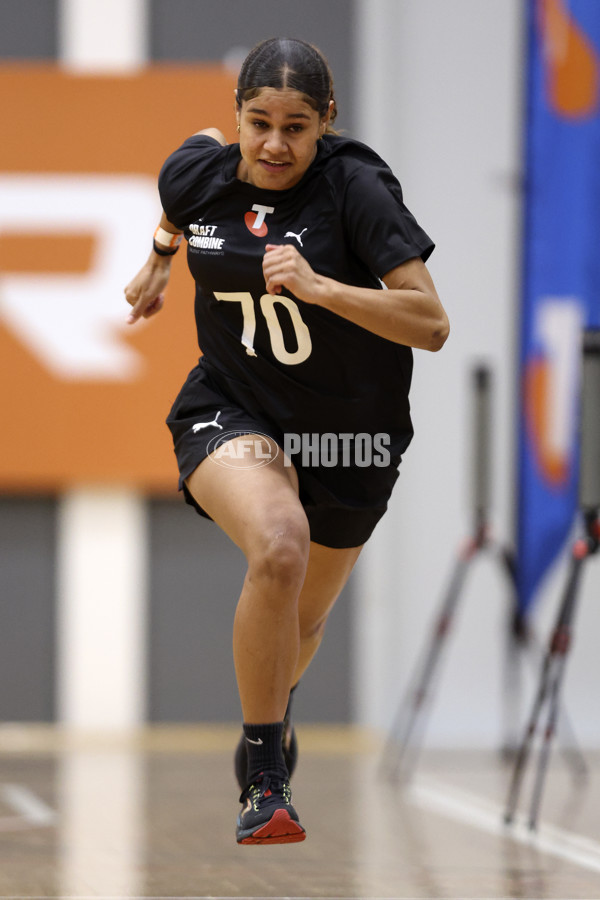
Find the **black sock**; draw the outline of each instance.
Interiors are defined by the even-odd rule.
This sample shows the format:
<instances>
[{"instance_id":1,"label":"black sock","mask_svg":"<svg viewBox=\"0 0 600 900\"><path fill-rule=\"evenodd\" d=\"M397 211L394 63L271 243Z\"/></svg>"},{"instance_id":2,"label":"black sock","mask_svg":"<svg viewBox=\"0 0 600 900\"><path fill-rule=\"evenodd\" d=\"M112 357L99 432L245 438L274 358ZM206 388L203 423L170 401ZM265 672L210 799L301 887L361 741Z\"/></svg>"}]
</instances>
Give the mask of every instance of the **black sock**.
<instances>
[{"instance_id":1,"label":"black sock","mask_svg":"<svg viewBox=\"0 0 600 900\"><path fill-rule=\"evenodd\" d=\"M248 753L248 784L252 783L262 772L272 773L286 780L288 779L288 774L283 757L282 744L283 722L262 724L252 724L244 723L243 727Z\"/></svg>"}]
</instances>

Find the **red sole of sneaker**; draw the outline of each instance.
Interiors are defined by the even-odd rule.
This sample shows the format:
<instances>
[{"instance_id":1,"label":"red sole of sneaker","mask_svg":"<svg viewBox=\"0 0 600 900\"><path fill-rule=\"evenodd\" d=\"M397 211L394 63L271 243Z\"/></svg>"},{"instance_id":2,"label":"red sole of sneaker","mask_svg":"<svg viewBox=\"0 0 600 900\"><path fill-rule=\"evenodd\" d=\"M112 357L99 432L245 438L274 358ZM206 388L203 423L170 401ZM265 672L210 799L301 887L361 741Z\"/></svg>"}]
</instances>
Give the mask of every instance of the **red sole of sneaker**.
<instances>
[{"instance_id":1,"label":"red sole of sneaker","mask_svg":"<svg viewBox=\"0 0 600 900\"><path fill-rule=\"evenodd\" d=\"M275 844L297 842L303 841L306 836L304 829L296 822L292 820L286 810L282 809L278 809L274 814L270 821L257 830L251 835L242 839L239 843L244 844Z\"/></svg>"}]
</instances>

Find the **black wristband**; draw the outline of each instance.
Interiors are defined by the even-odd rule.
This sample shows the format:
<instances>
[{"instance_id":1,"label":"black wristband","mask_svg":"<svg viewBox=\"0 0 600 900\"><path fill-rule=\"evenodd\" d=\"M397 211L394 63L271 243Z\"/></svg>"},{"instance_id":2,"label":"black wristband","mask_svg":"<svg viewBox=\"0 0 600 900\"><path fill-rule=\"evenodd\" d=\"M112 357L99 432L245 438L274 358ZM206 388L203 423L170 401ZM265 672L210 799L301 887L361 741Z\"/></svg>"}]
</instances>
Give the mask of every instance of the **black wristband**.
<instances>
[{"instance_id":1,"label":"black wristband","mask_svg":"<svg viewBox=\"0 0 600 900\"><path fill-rule=\"evenodd\" d=\"M153 248L156 253L161 256L172 256L178 251L179 247L164 249L166 248L159 247L155 239L153 237Z\"/></svg>"}]
</instances>

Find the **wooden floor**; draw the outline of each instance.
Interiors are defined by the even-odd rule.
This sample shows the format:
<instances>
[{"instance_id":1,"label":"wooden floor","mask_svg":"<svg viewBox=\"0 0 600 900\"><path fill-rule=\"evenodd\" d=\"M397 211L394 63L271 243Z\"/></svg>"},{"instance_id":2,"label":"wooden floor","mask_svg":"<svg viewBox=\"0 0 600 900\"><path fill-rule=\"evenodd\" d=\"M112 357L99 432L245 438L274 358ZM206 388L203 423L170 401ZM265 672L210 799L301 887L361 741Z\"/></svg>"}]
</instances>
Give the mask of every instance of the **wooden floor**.
<instances>
[{"instance_id":1,"label":"wooden floor","mask_svg":"<svg viewBox=\"0 0 600 900\"><path fill-rule=\"evenodd\" d=\"M373 740L354 730L298 728L302 759L293 783L295 803L308 836L302 844L267 847L240 847L235 843L234 826L238 808L231 758L238 732L234 728L153 729L136 736L110 739L70 738L50 729L0 726L0 897L199 898L210 897L387 898L600 898L600 754L586 754L591 771L586 783L577 787L561 754L555 752L544 796L541 826L534 837L522 824L509 830L501 822L510 770L494 753L426 752L409 787L391 786L377 777L379 749Z\"/></svg>"}]
</instances>

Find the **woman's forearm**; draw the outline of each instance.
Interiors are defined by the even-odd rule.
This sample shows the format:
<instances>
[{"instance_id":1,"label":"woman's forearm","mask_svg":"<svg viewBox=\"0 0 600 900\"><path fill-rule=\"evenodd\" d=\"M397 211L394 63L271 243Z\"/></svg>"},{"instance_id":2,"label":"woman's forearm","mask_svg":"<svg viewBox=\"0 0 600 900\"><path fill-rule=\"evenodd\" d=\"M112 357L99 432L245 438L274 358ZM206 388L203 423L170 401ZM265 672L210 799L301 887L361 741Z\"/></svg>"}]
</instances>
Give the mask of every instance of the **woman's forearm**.
<instances>
[{"instance_id":1,"label":"woman's forearm","mask_svg":"<svg viewBox=\"0 0 600 900\"><path fill-rule=\"evenodd\" d=\"M319 277L320 290L315 302L340 316L388 340L416 348L434 351L441 349L449 333L448 319L435 293L412 288L380 290L352 286L324 277Z\"/></svg>"}]
</instances>

